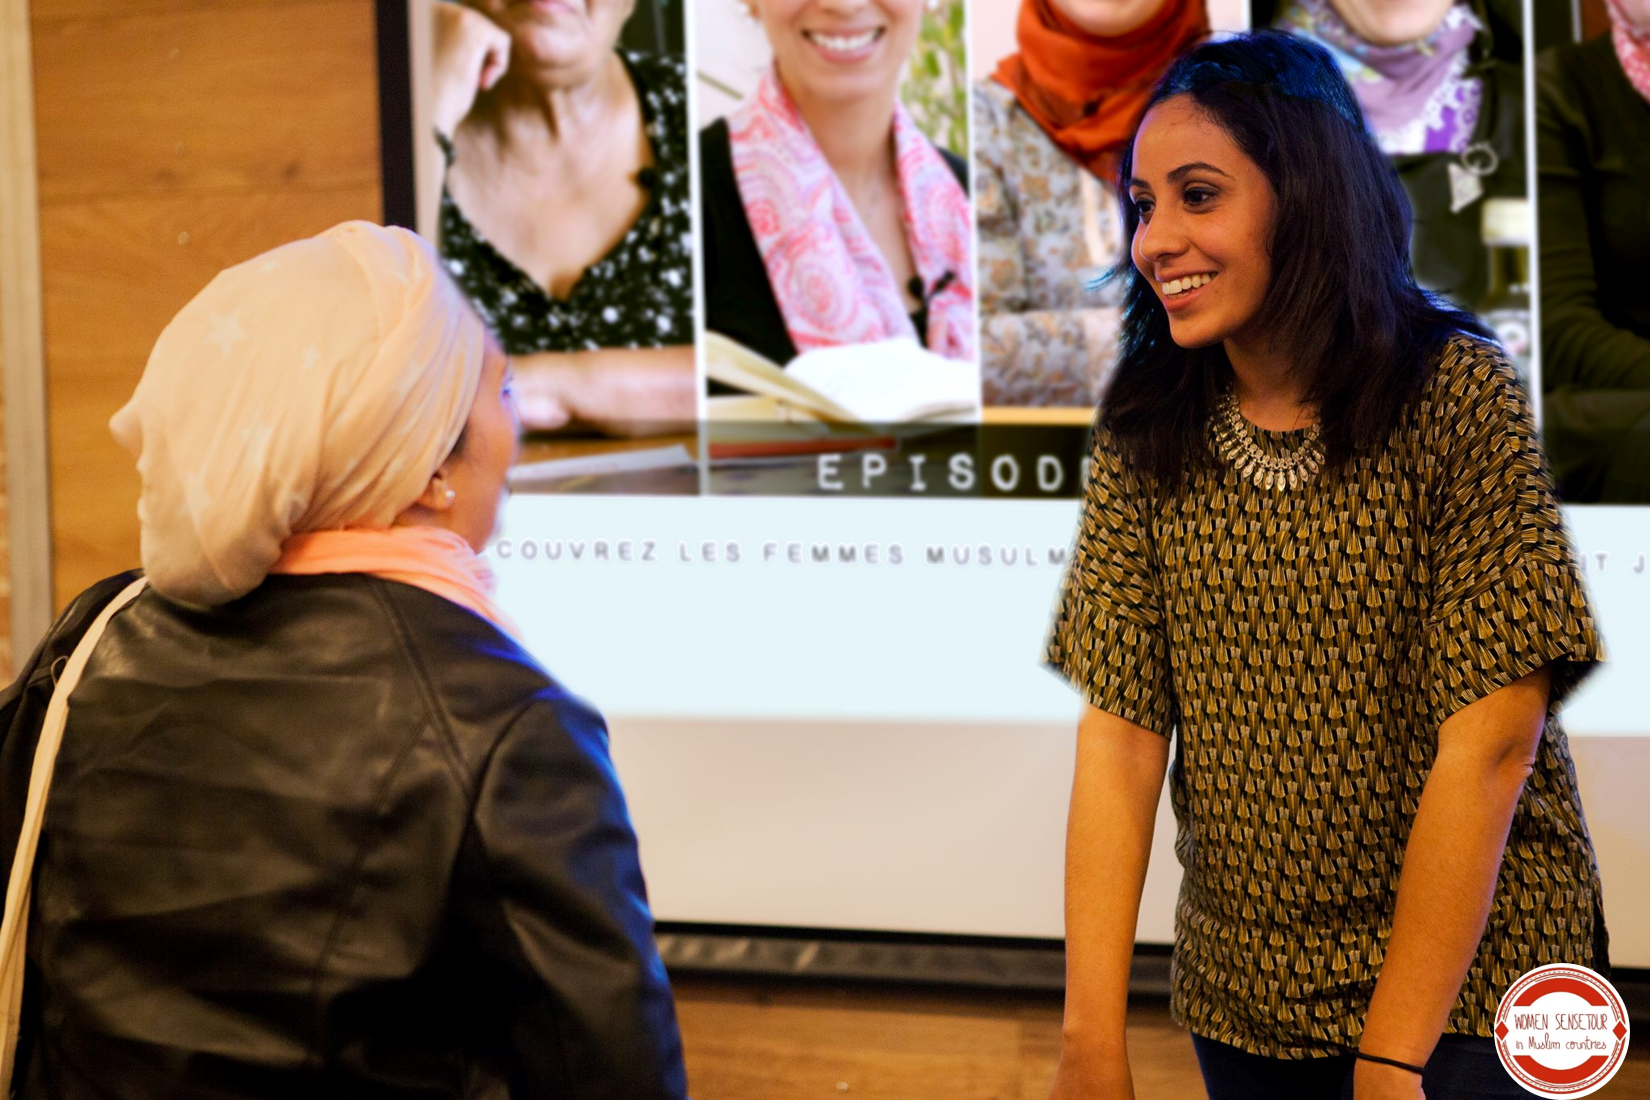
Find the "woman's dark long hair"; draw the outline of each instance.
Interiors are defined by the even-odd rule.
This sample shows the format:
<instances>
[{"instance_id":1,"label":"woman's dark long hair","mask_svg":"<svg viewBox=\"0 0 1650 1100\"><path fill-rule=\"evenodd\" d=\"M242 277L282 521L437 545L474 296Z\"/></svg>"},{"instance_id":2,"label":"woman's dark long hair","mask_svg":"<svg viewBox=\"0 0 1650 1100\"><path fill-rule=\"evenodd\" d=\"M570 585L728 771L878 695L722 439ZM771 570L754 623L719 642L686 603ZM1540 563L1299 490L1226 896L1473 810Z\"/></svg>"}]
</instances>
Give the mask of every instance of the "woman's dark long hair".
<instances>
[{"instance_id":1,"label":"woman's dark long hair","mask_svg":"<svg viewBox=\"0 0 1650 1100\"><path fill-rule=\"evenodd\" d=\"M1317 406L1327 465L1331 467L1384 442L1428 375L1448 335L1458 330L1489 337L1479 320L1418 288L1409 265L1410 204L1395 171L1370 135L1353 95L1328 51L1306 40L1270 31L1205 43L1177 60L1155 88L1146 108L1185 94L1257 165L1273 187L1275 216L1270 245L1272 275L1256 323L1290 353L1305 386L1305 399ZM1173 343L1165 310L1149 283L1133 266L1131 251L1111 273L1125 282L1119 365L1103 399L1099 422L1111 431L1128 464L1172 492L1194 468L1214 462L1205 427L1219 394L1230 384L1232 369L1221 344L1186 350ZM1140 216L1125 194L1122 202L1124 239L1132 242ZM1133 142L1121 162L1120 180L1131 179Z\"/></svg>"}]
</instances>

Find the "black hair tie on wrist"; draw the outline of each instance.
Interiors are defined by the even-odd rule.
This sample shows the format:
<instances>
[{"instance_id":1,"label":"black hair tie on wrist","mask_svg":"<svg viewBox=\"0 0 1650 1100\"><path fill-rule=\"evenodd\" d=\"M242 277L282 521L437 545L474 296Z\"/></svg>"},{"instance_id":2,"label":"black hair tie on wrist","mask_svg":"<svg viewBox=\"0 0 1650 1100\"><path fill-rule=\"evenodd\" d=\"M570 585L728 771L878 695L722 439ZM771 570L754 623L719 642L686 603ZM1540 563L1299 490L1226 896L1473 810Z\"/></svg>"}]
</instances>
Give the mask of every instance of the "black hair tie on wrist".
<instances>
[{"instance_id":1,"label":"black hair tie on wrist","mask_svg":"<svg viewBox=\"0 0 1650 1100\"><path fill-rule=\"evenodd\" d=\"M1424 1068L1404 1062L1369 1054L1360 1050L1355 1053L1355 1059L1386 1065L1405 1070L1418 1076L1424 1076Z\"/></svg>"}]
</instances>

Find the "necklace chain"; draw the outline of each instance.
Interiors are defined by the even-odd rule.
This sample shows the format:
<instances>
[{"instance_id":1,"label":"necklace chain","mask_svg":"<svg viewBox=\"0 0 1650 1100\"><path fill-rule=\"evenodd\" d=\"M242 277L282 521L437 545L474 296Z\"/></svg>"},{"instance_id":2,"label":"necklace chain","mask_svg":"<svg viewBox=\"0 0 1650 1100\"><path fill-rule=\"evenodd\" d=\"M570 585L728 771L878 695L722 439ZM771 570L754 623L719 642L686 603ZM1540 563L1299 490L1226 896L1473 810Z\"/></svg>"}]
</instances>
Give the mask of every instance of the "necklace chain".
<instances>
[{"instance_id":1,"label":"necklace chain","mask_svg":"<svg viewBox=\"0 0 1650 1100\"><path fill-rule=\"evenodd\" d=\"M1319 426L1314 424L1308 428L1300 445L1287 455L1271 455L1262 450L1256 442L1248 422L1243 418L1236 394L1228 392L1219 399L1211 424L1213 439L1218 451L1242 477L1263 488L1296 489L1312 480L1321 468L1324 459Z\"/></svg>"}]
</instances>

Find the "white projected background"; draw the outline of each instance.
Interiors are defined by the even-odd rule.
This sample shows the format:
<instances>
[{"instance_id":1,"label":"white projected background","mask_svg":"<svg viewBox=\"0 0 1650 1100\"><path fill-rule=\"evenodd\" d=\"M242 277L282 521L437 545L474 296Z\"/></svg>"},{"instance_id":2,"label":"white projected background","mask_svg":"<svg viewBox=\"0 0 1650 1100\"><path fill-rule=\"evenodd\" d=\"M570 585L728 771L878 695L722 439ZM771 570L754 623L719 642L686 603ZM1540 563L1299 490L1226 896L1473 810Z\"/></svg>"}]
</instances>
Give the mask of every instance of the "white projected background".
<instances>
[{"instance_id":1,"label":"white projected background","mask_svg":"<svg viewBox=\"0 0 1650 1100\"><path fill-rule=\"evenodd\" d=\"M604 710L638 832L656 916L667 921L1037 937L1060 936L1063 835L1078 700L1037 664L1060 570L1049 560L1070 542L1077 502L520 496L507 505L503 535L516 552L496 563L503 602L557 678ZM1615 963L1650 967L1650 847L1642 805L1650 755L1650 509L1568 509L1612 658L1565 713L1604 879ZM765 42L734 0L697 0L687 13L694 70L725 84L760 71ZM1178 874L1168 806L1162 806L1138 938L1168 943ZM986 76L1013 42L1013 3L981 0L971 32L975 78ZM412 2L416 127L427 133L427 0ZM1242 2L1210 0L1217 29L1242 29ZM701 123L721 114L730 101L694 81ZM418 177L426 212L440 188L433 157L422 157ZM955 546L973 547L968 565L955 563ZM944 564L929 563L928 547L946 548ZM978 564L978 547L989 546L994 564ZM827 547L829 562L812 561L814 546Z\"/></svg>"},{"instance_id":2,"label":"white projected background","mask_svg":"<svg viewBox=\"0 0 1650 1100\"><path fill-rule=\"evenodd\" d=\"M608 713L660 920L1043 937L1061 935L1061 860L1077 701L1037 662L1060 571L1050 560L1071 538L1077 502L523 498L509 504L505 533L513 557L496 562L504 601L550 669ZM1612 655L1565 712L1599 856L1616 965L1650 966L1650 931L1643 916L1650 865L1641 794L1650 763L1644 684L1650 650L1650 509L1585 508L1568 512ZM1178 877L1167 805L1163 806L1138 938L1168 943ZM956 547L971 547L969 564L957 564Z\"/></svg>"}]
</instances>

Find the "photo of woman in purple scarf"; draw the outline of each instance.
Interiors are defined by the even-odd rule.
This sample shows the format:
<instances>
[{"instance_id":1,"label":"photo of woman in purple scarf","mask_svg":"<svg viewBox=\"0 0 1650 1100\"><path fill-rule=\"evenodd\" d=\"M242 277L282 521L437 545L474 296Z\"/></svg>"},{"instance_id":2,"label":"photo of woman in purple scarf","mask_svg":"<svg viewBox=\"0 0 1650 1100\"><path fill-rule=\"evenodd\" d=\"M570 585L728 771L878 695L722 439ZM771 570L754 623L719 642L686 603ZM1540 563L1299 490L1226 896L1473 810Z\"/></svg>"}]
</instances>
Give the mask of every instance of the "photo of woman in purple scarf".
<instances>
[{"instance_id":1,"label":"photo of woman in purple scarf","mask_svg":"<svg viewBox=\"0 0 1650 1100\"><path fill-rule=\"evenodd\" d=\"M1391 157L1409 195L1415 216L1411 255L1418 283L1487 318L1517 360L1528 340L1528 289L1518 271L1527 269L1530 224L1525 165L1522 14L1518 0L1252 0L1253 27L1272 27L1315 40L1331 51L1356 96L1379 147ZM1516 332L1519 318L1490 315L1523 312L1523 332Z\"/></svg>"}]
</instances>

